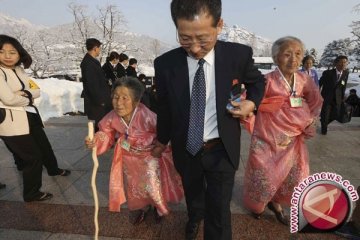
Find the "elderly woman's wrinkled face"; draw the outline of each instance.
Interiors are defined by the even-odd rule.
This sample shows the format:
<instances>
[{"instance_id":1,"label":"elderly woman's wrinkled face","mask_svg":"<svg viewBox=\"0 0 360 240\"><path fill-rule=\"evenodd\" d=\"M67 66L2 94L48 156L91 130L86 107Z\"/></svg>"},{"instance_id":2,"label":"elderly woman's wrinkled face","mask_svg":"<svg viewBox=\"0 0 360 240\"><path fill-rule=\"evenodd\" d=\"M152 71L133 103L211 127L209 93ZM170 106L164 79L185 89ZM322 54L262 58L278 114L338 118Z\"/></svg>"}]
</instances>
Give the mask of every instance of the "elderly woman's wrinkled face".
<instances>
[{"instance_id":1,"label":"elderly woman's wrinkled face","mask_svg":"<svg viewBox=\"0 0 360 240\"><path fill-rule=\"evenodd\" d=\"M6 42L0 50L0 64L5 67L8 68L13 68L19 62L20 58L20 56L18 52L13 46L12 44L7 43Z\"/></svg>"},{"instance_id":2,"label":"elderly woman's wrinkled face","mask_svg":"<svg viewBox=\"0 0 360 240\"><path fill-rule=\"evenodd\" d=\"M130 120L135 109L138 103L134 101L134 97L132 92L129 88L121 86L115 89L113 93L112 102L114 110L119 116L123 117L125 121L130 121Z\"/></svg>"},{"instance_id":3,"label":"elderly woman's wrinkled face","mask_svg":"<svg viewBox=\"0 0 360 240\"><path fill-rule=\"evenodd\" d=\"M303 50L301 44L296 41L290 41L285 43L284 43L281 47L279 52L276 58L277 59L277 63L279 68L284 75L285 77L291 75L297 71L302 61L303 55Z\"/></svg>"}]
</instances>

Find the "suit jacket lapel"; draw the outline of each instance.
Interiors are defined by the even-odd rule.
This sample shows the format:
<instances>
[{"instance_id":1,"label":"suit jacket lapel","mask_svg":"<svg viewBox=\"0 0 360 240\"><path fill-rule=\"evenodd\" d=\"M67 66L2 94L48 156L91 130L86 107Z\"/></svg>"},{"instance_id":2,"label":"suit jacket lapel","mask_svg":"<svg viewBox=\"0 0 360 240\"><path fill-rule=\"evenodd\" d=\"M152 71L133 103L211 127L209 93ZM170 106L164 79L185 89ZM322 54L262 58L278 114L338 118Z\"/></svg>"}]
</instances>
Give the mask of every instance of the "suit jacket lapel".
<instances>
[{"instance_id":1,"label":"suit jacket lapel","mask_svg":"<svg viewBox=\"0 0 360 240\"><path fill-rule=\"evenodd\" d=\"M336 67L334 70L335 74L334 72L335 78L335 83L339 82L338 81L338 77ZM341 79L341 74L340 77L339 79Z\"/></svg>"}]
</instances>

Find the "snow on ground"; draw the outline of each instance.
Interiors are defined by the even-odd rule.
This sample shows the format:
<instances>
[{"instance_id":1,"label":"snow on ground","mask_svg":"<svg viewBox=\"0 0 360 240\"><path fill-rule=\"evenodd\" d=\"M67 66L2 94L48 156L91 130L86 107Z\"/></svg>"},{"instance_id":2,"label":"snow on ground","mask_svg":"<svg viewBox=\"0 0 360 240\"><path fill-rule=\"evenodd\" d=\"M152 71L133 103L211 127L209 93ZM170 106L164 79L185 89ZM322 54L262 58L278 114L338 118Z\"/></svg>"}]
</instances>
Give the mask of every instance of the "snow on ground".
<instances>
[{"instance_id":1,"label":"snow on ground","mask_svg":"<svg viewBox=\"0 0 360 240\"><path fill-rule=\"evenodd\" d=\"M46 79L34 79L39 86L41 90L41 94L40 98L36 99L35 102L44 121L45 121L52 117L62 117L65 113L74 112L84 112L84 107L83 100L80 96L83 88L81 82L74 82L65 80L61 80L53 78ZM348 87L346 93L352 88L356 88L358 95L360 95L360 80L359 73L350 73L348 83ZM261 70L264 75L272 70ZM324 70L318 70L319 78Z\"/></svg>"},{"instance_id":2,"label":"snow on ground","mask_svg":"<svg viewBox=\"0 0 360 240\"><path fill-rule=\"evenodd\" d=\"M75 112L79 111L83 112L84 108L83 99L80 97L83 87L81 82L74 82L65 80L61 80L53 78L46 79L34 79L36 83L37 83L41 90L41 96L35 100L35 104L38 108L44 122L45 121L52 117L60 117L69 112Z\"/></svg>"}]
</instances>

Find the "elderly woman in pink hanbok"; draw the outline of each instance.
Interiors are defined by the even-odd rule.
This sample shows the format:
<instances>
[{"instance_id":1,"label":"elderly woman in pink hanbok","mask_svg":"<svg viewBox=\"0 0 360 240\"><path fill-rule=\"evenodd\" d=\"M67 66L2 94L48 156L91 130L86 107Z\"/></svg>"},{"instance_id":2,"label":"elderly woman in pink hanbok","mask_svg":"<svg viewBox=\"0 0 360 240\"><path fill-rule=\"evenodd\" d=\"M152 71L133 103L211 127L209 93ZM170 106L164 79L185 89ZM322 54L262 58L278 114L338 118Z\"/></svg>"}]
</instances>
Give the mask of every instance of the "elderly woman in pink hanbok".
<instances>
[{"instance_id":1,"label":"elderly woman in pink hanbok","mask_svg":"<svg viewBox=\"0 0 360 240\"><path fill-rule=\"evenodd\" d=\"M135 78L129 77L124 77L114 83L113 87L112 98L113 110L104 117L99 123L99 130L92 141L86 138L85 142L88 148L96 147L99 155L111 148L115 141L115 137L118 137L115 144L114 153L110 176L109 193L109 211L120 211L120 205L127 201L127 205L130 210L140 210L134 224L140 224L144 219L151 205L154 207L155 222L159 222L163 216L169 214L168 202L179 202L183 196L183 191L180 178L174 167L170 148L168 145L159 158L152 156L151 151L154 145L156 134L156 115L140 102L141 97L144 91L144 87L141 82Z\"/></svg>"},{"instance_id":2,"label":"elderly woman in pink hanbok","mask_svg":"<svg viewBox=\"0 0 360 240\"><path fill-rule=\"evenodd\" d=\"M309 156L304 140L315 134L315 123L319 115L322 103L322 98L316 85L310 76L298 71L304 52L304 44L297 38L289 36L278 39L272 46L272 57L278 68L266 75L266 87L264 96L257 113L252 135L249 157L245 171L244 184L244 204L253 214L255 218L260 218L266 207L275 213L277 220L283 224L288 225L288 219L283 213L282 205L290 205L293 188L299 184L309 173Z\"/></svg>"}]
</instances>

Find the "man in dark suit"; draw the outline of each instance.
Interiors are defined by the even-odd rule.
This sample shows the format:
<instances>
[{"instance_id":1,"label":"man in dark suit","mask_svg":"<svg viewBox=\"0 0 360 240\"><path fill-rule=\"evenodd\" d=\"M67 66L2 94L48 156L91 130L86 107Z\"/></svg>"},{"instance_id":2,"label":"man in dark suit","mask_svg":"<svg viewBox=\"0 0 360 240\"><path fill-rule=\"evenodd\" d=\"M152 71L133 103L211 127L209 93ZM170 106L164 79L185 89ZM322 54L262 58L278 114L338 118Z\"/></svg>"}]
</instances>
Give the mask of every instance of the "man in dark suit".
<instances>
[{"instance_id":1,"label":"man in dark suit","mask_svg":"<svg viewBox=\"0 0 360 240\"><path fill-rule=\"evenodd\" d=\"M254 67L251 48L241 44L217 41L217 35L222 31L223 23L221 16L221 0L172 0L171 5L171 14L177 30L180 47L170 51L157 58L154 63L156 88L158 100L157 127L158 140L152 154L157 157L167 143L171 142L175 166L182 178L188 213L188 220L185 231L186 239L196 239L200 221L204 218L204 239L232 239L230 205L235 173L239 165L240 151L240 128L239 117L244 118L252 115L255 108L261 101L264 90L264 79L261 73ZM247 99L235 105L235 109L229 112L226 107L229 102L231 89L237 84L245 84L247 91ZM193 143L197 138L194 133L200 131L200 147L194 148ZM198 102L199 98L204 98L201 104L193 108L194 104ZM205 107L205 113L200 118L196 115L202 111Z\"/></svg>"},{"instance_id":2,"label":"man in dark suit","mask_svg":"<svg viewBox=\"0 0 360 240\"><path fill-rule=\"evenodd\" d=\"M324 71L321 77L319 82L319 86L321 90L321 94L324 100L321 112L321 133L326 136L327 132L327 127L329 123L337 118L339 114L341 104L344 100L346 87L349 73L347 69L348 60L347 56L342 55L337 57L334 61L335 68L328 70Z\"/></svg>"},{"instance_id":3,"label":"man in dark suit","mask_svg":"<svg viewBox=\"0 0 360 240\"><path fill-rule=\"evenodd\" d=\"M137 59L133 58L130 58L129 61L129 65L126 70L126 74L127 76L131 76L137 78L137 74L136 70L137 64Z\"/></svg>"},{"instance_id":4,"label":"man in dark suit","mask_svg":"<svg viewBox=\"0 0 360 240\"><path fill-rule=\"evenodd\" d=\"M98 122L112 109L111 100L110 94L111 94L105 75L101 67L100 62L96 58L100 55L101 51L101 43L98 39L90 38L86 40L86 44L87 52L82 61L80 66L81 70L83 86L83 91L82 96L84 99L84 109L88 119L95 121L95 130L98 131Z\"/></svg>"},{"instance_id":5,"label":"man in dark suit","mask_svg":"<svg viewBox=\"0 0 360 240\"><path fill-rule=\"evenodd\" d=\"M119 62L117 68L117 78L120 78L126 76L126 69L128 65L129 61L129 57L126 54L122 53L119 56Z\"/></svg>"}]
</instances>

